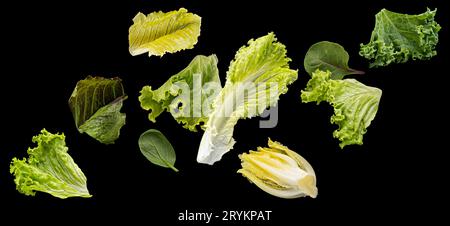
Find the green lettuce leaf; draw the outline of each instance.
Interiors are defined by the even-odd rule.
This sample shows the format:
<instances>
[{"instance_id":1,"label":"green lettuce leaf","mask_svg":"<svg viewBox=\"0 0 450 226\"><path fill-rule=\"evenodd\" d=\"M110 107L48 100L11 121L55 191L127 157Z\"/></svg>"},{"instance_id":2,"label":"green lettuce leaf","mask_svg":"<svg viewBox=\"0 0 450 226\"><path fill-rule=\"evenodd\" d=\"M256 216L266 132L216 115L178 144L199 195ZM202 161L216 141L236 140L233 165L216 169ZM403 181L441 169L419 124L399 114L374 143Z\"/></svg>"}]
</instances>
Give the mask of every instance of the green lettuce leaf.
<instances>
[{"instance_id":1,"label":"green lettuce leaf","mask_svg":"<svg viewBox=\"0 0 450 226\"><path fill-rule=\"evenodd\" d=\"M348 66L349 56L347 52L342 46L337 43L326 41L322 41L314 44L310 47L305 56L304 61L304 66L306 71L310 75L318 69L324 71L328 70L332 72L332 79L342 79L344 76L352 74L363 74L365 72L352 69Z\"/></svg>"},{"instance_id":2,"label":"green lettuce leaf","mask_svg":"<svg viewBox=\"0 0 450 226\"><path fill-rule=\"evenodd\" d=\"M146 16L139 12L133 19L134 24L129 29L129 53L134 56L148 52L149 56L162 56L166 53L172 53L186 49L192 49L196 43L200 34L201 18L197 14L189 13L185 8L181 8L177 11L173 11L165 13L160 11L151 13Z\"/></svg>"},{"instance_id":3,"label":"green lettuce leaf","mask_svg":"<svg viewBox=\"0 0 450 226\"><path fill-rule=\"evenodd\" d=\"M119 136L121 127L125 124L126 115L120 112L123 104L123 101L127 99L121 80L118 78L107 79L107 78L87 76L87 78L78 82L69 100L69 105L75 121L76 126L80 133L86 133L102 143L107 144L112 144Z\"/></svg>"},{"instance_id":4,"label":"green lettuce leaf","mask_svg":"<svg viewBox=\"0 0 450 226\"><path fill-rule=\"evenodd\" d=\"M369 44L361 44L360 55L372 61L370 67L386 66L392 63L406 63L409 59L416 60L424 60L429 59L437 54L435 48L438 42L438 33L441 28L439 24L434 19L436 12L429 9L424 13L416 15L401 14L382 9L376 16L375 29L374 27Z\"/></svg>"},{"instance_id":5,"label":"green lettuce leaf","mask_svg":"<svg viewBox=\"0 0 450 226\"><path fill-rule=\"evenodd\" d=\"M248 118L260 115L268 106L274 106L277 102L280 95L286 93L288 89L287 86L292 83L297 79L297 70L293 70L289 68L289 62L292 60L286 56L286 50L284 45L278 42L273 33L267 35L248 42L248 46L241 47L229 67L226 84L214 102L214 107L206 126L206 130L201 141L197 157L199 163L213 164L214 162L219 161L224 154L231 150L235 142L233 136L234 127L239 119L244 118Z\"/></svg>"},{"instance_id":6,"label":"green lettuce leaf","mask_svg":"<svg viewBox=\"0 0 450 226\"><path fill-rule=\"evenodd\" d=\"M152 111L149 114L149 120L155 123L157 117L164 111L170 112L177 122L183 124L183 127L192 131L197 131L196 126L199 125L203 126L208 121L208 117L212 110L212 102L221 90L220 80L217 65L218 61L216 55L204 56L198 54L185 69L174 75L158 89L152 90L151 86L144 86L140 93L139 100L143 109Z\"/></svg>"},{"instance_id":7,"label":"green lettuce leaf","mask_svg":"<svg viewBox=\"0 0 450 226\"><path fill-rule=\"evenodd\" d=\"M86 181L86 177L68 153L68 148L66 147L64 134L52 134L43 129L40 134L32 138L33 143L37 143L37 147L28 149L28 159L21 160L13 158L10 168L10 173L15 176L14 181L19 192L30 196L34 196L36 191L45 192L53 196L64 199L70 197L91 197L87 188Z\"/></svg>"},{"instance_id":8,"label":"green lettuce leaf","mask_svg":"<svg viewBox=\"0 0 450 226\"><path fill-rule=\"evenodd\" d=\"M303 103L314 102L318 104L322 101L326 101L332 105L334 109L334 114L331 118L331 123L338 125L338 129L333 132L333 136L340 140L340 147L343 148L347 145L357 144L362 146L363 140L363 136L366 132L369 125L376 115L382 93L380 89L367 86L353 79L335 80L331 80L331 71L324 72L316 69L309 81L305 90L301 94L301 98Z\"/></svg>"}]
</instances>

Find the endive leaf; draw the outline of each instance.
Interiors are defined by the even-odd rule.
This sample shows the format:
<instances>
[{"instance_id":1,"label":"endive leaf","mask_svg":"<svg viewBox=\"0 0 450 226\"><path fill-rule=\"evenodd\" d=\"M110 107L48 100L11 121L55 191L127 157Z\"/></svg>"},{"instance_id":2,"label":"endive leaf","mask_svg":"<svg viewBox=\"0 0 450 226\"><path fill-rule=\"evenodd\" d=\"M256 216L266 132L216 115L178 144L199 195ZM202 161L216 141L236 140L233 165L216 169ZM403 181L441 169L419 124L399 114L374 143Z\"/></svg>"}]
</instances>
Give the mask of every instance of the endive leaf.
<instances>
[{"instance_id":1,"label":"endive leaf","mask_svg":"<svg viewBox=\"0 0 450 226\"><path fill-rule=\"evenodd\" d=\"M195 14L189 13L185 8L181 8L177 11L173 11L165 13L160 11L151 13L146 16L139 12L133 19L134 24L129 29L129 53L134 56L148 52L149 56L162 56L166 53L172 53L186 49L191 49L197 42L198 36L200 35L201 17Z\"/></svg>"},{"instance_id":2,"label":"endive leaf","mask_svg":"<svg viewBox=\"0 0 450 226\"><path fill-rule=\"evenodd\" d=\"M217 97L214 103L214 109L207 122L206 129L201 141L197 157L197 161L201 163L212 164L221 159L222 155L231 150L235 142L233 136L234 127L238 120L242 118L248 118L260 115L268 106L274 106L277 102L280 95L286 93L288 89L287 86L292 83L297 79L297 70L293 70L289 68L289 62L292 60L286 56L286 49L284 45L278 42L273 33L267 35L248 42L248 46L243 46L237 53L228 70L226 84Z\"/></svg>"},{"instance_id":3,"label":"endive leaf","mask_svg":"<svg viewBox=\"0 0 450 226\"><path fill-rule=\"evenodd\" d=\"M271 141L269 137L268 147L258 147L256 151L252 151L239 155L242 167L237 173L240 173L250 181L266 192L277 197L290 199L308 196L315 198L318 192L316 185L316 175L311 165L301 156L287 147L278 142Z\"/></svg>"},{"instance_id":4,"label":"endive leaf","mask_svg":"<svg viewBox=\"0 0 450 226\"><path fill-rule=\"evenodd\" d=\"M144 86L140 93L139 100L143 109L152 111L149 114L149 120L155 122L157 117L164 111L170 112L177 122L182 123L183 127L193 131L197 131L196 126L205 124L212 110L212 102L221 90L220 80L217 65L218 61L216 55L207 56L197 55L186 68L169 78L169 80L156 90L152 90L151 86Z\"/></svg>"},{"instance_id":5,"label":"endive leaf","mask_svg":"<svg viewBox=\"0 0 450 226\"><path fill-rule=\"evenodd\" d=\"M87 78L78 82L69 100L69 105L75 121L76 126L80 133L86 133L102 143L109 144L113 143L119 136L121 127L125 124L125 114L120 112L123 102L127 97L124 92L124 88L120 79L116 78L109 79L101 77L96 77L88 76Z\"/></svg>"}]
</instances>

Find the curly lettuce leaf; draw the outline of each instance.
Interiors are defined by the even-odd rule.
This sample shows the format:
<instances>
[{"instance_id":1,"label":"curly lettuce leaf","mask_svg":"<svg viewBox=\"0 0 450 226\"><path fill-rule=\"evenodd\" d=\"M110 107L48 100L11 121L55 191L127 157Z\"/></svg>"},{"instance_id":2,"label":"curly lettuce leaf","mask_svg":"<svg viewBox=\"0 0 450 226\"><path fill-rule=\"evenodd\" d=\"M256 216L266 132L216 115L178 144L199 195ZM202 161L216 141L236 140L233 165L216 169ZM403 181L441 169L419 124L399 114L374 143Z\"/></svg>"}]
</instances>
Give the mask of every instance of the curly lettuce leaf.
<instances>
[{"instance_id":1,"label":"curly lettuce leaf","mask_svg":"<svg viewBox=\"0 0 450 226\"><path fill-rule=\"evenodd\" d=\"M126 114L120 112L124 100L128 99L125 94L121 79L117 78L108 79L101 77L96 77L88 76L87 78L78 82L69 100L69 105L73 115L76 126L80 133L86 133L102 143L107 144L112 144L119 137L121 128L125 123Z\"/></svg>"},{"instance_id":2,"label":"curly lettuce leaf","mask_svg":"<svg viewBox=\"0 0 450 226\"><path fill-rule=\"evenodd\" d=\"M206 130L201 141L197 157L198 162L212 165L215 162L220 160L224 154L231 150L235 142L233 136L234 127L239 119L244 118L248 118L260 115L267 107L276 105L280 95L286 93L288 89L287 86L292 83L297 79L297 70L293 70L289 68L289 62L292 60L286 56L286 49L284 45L278 42L273 33L267 35L248 42L248 46L241 47L229 67L226 84L214 102L214 107L212 112L206 125Z\"/></svg>"},{"instance_id":3,"label":"curly lettuce leaf","mask_svg":"<svg viewBox=\"0 0 450 226\"><path fill-rule=\"evenodd\" d=\"M429 9L424 13L416 15L401 14L382 9L376 16L375 29L374 27L369 44L361 44L360 55L372 61L370 67L386 66L392 63L406 63L409 59L416 60L424 60L429 59L437 54L435 48L438 42L438 33L441 28L439 24L434 19L436 12Z\"/></svg>"},{"instance_id":4,"label":"curly lettuce leaf","mask_svg":"<svg viewBox=\"0 0 450 226\"><path fill-rule=\"evenodd\" d=\"M364 74L364 72L358 70L352 69L348 66L349 56L347 52L340 44L327 41L322 41L314 44L310 47L305 56L304 61L304 67L308 74L312 75L311 74L318 69L324 71L328 70L332 72L332 79L342 79L344 76L352 74Z\"/></svg>"},{"instance_id":5,"label":"curly lettuce leaf","mask_svg":"<svg viewBox=\"0 0 450 226\"><path fill-rule=\"evenodd\" d=\"M31 196L35 195L37 191L44 192L56 197L63 199L70 197L82 197L86 198L91 197L86 185L87 179L83 173L68 153L68 148L66 147L64 134L50 134L47 130L43 129L40 134L32 138L33 143L37 143L37 147L28 149L28 159L21 159L13 158L10 167L10 173L15 176L14 181L16 185L16 189L21 193Z\"/></svg>"},{"instance_id":6,"label":"curly lettuce leaf","mask_svg":"<svg viewBox=\"0 0 450 226\"><path fill-rule=\"evenodd\" d=\"M220 91L221 85L217 66L218 60L216 55L204 56L198 54L185 69L174 75L158 89L152 90L151 86L144 86L140 93L139 100L143 109L152 111L149 114L149 120L155 123L157 117L164 111L170 112L177 122L184 125L183 127L192 131L197 131L197 125L203 126L208 121L208 117L212 110L212 103Z\"/></svg>"},{"instance_id":7,"label":"curly lettuce leaf","mask_svg":"<svg viewBox=\"0 0 450 226\"><path fill-rule=\"evenodd\" d=\"M197 42L200 34L201 18L197 14L189 13L185 8L181 8L177 11L173 11L165 13L160 11L151 13L146 16L139 12L133 19L134 24L129 29L129 53L134 56L148 52L148 55L162 56L166 53L172 53L186 49L192 49Z\"/></svg>"},{"instance_id":8,"label":"curly lettuce leaf","mask_svg":"<svg viewBox=\"0 0 450 226\"><path fill-rule=\"evenodd\" d=\"M340 140L340 147L343 148L347 145L355 144L359 145L363 145L363 136L366 132L369 125L376 115L382 93L380 89L367 86L353 79L336 80L332 80L330 71L324 72L316 69L309 81L305 90L301 92L301 98L303 103L314 102L318 104L323 101L330 103L334 109L334 114L331 118L331 123L338 125L338 129L333 132L333 136Z\"/></svg>"}]
</instances>

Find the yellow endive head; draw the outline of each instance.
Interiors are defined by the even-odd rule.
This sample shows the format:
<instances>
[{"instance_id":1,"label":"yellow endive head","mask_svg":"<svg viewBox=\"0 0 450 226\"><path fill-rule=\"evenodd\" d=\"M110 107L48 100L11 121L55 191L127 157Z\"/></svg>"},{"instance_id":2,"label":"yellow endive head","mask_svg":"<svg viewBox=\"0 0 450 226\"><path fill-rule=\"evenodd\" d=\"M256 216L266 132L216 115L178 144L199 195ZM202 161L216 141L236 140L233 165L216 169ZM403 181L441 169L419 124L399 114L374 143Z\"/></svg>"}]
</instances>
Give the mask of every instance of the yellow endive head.
<instances>
[{"instance_id":1,"label":"yellow endive head","mask_svg":"<svg viewBox=\"0 0 450 226\"><path fill-rule=\"evenodd\" d=\"M314 170L306 160L295 152L292 151L278 142L273 142L269 137L268 148L264 148L258 147L257 151L252 151L239 155L242 167L238 172L255 184L264 191L272 195L283 198L295 198L307 196L314 198L317 196L318 191L316 185L316 178Z\"/></svg>"}]
</instances>

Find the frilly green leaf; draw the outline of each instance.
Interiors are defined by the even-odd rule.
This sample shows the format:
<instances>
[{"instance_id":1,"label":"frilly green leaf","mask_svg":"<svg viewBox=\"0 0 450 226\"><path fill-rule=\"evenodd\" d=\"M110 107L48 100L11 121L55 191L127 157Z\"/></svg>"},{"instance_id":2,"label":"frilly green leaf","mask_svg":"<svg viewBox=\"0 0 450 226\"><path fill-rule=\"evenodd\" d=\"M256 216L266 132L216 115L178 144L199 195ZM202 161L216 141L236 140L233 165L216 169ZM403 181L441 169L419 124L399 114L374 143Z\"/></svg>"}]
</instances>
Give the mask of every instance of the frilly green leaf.
<instances>
[{"instance_id":1,"label":"frilly green leaf","mask_svg":"<svg viewBox=\"0 0 450 226\"><path fill-rule=\"evenodd\" d=\"M47 130L43 129L39 135L33 137L32 142L37 143L37 147L28 149L29 158L21 160L13 158L10 168L10 173L15 176L14 181L19 192L30 196L34 196L36 191L45 192L56 197L64 199L70 197L91 197L88 191L86 183L86 177L67 152L68 150L65 143L65 136L62 134L50 134Z\"/></svg>"},{"instance_id":2,"label":"frilly green leaf","mask_svg":"<svg viewBox=\"0 0 450 226\"><path fill-rule=\"evenodd\" d=\"M370 67L386 66L392 63L406 63L409 59L416 60L424 60L429 59L437 54L435 48L438 42L438 33L441 28L439 24L434 19L436 12L429 9L424 13L416 15L410 15L397 13L382 9L376 16L376 20L375 27L372 33L369 44L361 44L360 55L372 61Z\"/></svg>"},{"instance_id":3,"label":"frilly green leaf","mask_svg":"<svg viewBox=\"0 0 450 226\"><path fill-rule=\"evenodd\" d=\"M330 103L334 109L334 114L331 118L331 123L338 125L338 129L333 132L333 136L340 140L340 147L343 148L347 145L357 144L360 145L363 143L363 136L366 132L369 125L376 115L382 93L380 89L373 87L366 86L358 81L353 79L335 80L331 80L331 72L325 72L318 70L312 74L312 77L308 83L306 89L301 94L301 98L303 103L314 102L318 104L323 101Z\"/></svg>"},{"instance_id":4,"label":"frilly green leaf","mask_svg":"<svg viewBox=\"0 0 450 226\"><path fill-rule=\"evenodd\" d=\"M208 121L208 117L212 110L212 103L221 89L219 74L217 66L218 60L216 55L204 56L198 54L185 69L174 75L158 89L152 90L151 86L144 86L140 93L139 99L142 109L151 111L148 116L150 121L155 122L157 117L164 111L170 112L177 122L183 124L183 127L192 131L197 131L197 124L203 126Z\"/></svg>"}]
</instances>

